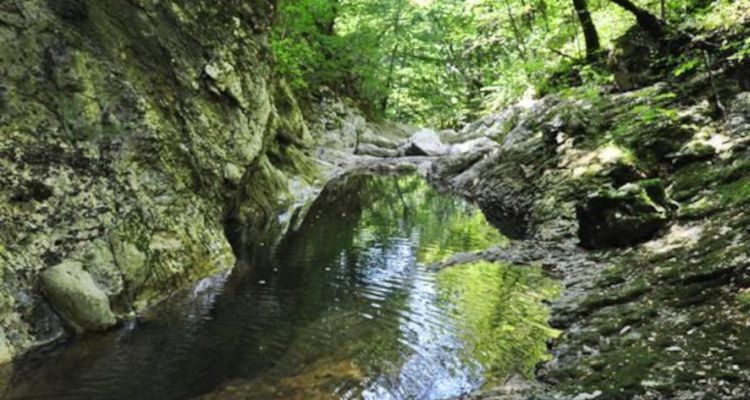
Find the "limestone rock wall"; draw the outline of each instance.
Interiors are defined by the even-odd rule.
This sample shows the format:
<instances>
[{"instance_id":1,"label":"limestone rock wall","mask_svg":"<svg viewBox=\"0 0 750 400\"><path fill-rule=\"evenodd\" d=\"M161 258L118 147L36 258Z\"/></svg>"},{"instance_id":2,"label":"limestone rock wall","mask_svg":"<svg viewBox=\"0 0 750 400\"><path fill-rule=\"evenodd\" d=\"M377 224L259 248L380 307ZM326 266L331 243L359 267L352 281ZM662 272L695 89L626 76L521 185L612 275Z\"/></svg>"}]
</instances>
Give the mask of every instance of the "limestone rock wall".
<instances>
[{"instance_id":1,"label":"limestone rock wall","mask_svg":"<svg viewBox=\"0 0 750 400\"><path fill-rule=\"evenodd\" d=\"M267 217L278 204L270 199L287 190L292 174L301 184L316 173L305 157L311 139L299 110L287 88L273 76L266 36L275 6L272 0L234 0L219 2L208 0L28 0L0 2L0 363L31 347L61 336L75 321L64 321L57 315L73 315L73 311L59 312L45 294L41 273L72 262L81 265L83 277L69 281L93 282L106 295L112 312L119 317L131 315L197 278L232 266L235 259L221 223L230 212Z\"/></svg>"}]
</instances>

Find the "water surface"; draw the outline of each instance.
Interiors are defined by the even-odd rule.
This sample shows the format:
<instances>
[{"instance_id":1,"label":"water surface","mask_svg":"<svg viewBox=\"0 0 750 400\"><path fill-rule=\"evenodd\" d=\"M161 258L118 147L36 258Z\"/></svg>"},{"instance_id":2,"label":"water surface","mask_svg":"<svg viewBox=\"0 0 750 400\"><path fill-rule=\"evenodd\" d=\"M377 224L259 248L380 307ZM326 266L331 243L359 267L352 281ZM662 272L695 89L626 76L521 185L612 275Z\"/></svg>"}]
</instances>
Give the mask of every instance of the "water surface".
<instances>
[{"instance_id":1,"label":"water surface","mask_svg":"<svg viewBox=\"0 0 750 400\"><path fill-rule=\"evenodd\" d=\"M379 399L440 399L467 393L487 383L497 383L512 374L530 374L534 365L546 357L545 340L555 333L545 325L547 311L540 301L555 294L557 286L536 268L480 263L450 269L435 275L424 266L458 252L477 250L504 243L502 238L477 209L461 200L437 193L417 176L351 175L329 185L311 209L302 225L273 247L262 241L246 246L234 271L207 279L151 311L148 318L132 322L109 334L79 338L37 351L14 365L3 399Z\"/></svg>"}]
</instances>

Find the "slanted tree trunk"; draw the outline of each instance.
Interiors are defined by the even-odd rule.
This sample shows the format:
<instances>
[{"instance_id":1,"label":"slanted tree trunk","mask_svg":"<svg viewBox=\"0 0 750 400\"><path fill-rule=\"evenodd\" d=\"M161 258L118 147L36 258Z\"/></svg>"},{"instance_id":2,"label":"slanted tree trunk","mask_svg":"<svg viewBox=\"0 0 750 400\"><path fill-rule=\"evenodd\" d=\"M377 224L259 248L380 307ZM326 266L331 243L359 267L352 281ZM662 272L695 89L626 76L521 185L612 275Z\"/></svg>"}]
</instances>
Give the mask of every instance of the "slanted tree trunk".
<instances>
[{"instance_id":1,"label":"slanted tree trunk","mask_svg":"<svg viewBox=\"0 0 750 400\"><path fill-rule=\"evenodd\" d=\"M591 63L596 62L600 54L601 47L598 32L588 9L587 0L573 0L574 8L582 27L585 40L587 61Z\"/></svg>"},{"instance_id":2,"label":"slanted tree trunk","mask_svg":"<svg viewBox=\"0 0 750 400\"><path fill-rule=\"evenodd\" d=\"M638 25L653 39L661 42L664 38L665 34L665 25L663 20L646 10L636 5L631 0L609 0L611 1L624 9L632 13L636 18Z\"/></svg>"}]
</instances>

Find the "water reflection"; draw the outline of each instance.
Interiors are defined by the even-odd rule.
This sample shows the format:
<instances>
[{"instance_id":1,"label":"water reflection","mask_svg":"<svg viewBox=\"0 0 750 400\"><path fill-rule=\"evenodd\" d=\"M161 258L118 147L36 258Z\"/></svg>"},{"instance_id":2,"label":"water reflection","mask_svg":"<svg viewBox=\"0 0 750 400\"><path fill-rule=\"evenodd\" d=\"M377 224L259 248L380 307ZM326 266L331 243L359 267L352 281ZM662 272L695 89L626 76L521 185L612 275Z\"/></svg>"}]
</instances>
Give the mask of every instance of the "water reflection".
<instances>
[{"instance_id":1,"label":"water reflection","mask_svg":"<svg viewBox=\"0 0 750 400\"><path fill-rule=\"evenodd\" d=\"M417 176L394 177L351 175L329 186L313 206L302 226L272 249L249 248L234 272L205 280L154 310L153 317L109 334L80 339L34 353L15 365L12 382L3 399L180 399L200 397L206 399L439 399L472 391L489 378L515 372L529 372L534 364L544 357L543 342L552 333L544 324L547 312L539 303L540 298L554 295L555 285L534 269L485 264L462 267L436 275L422 267L455 252L481 249L504 241L475 208L459 200L436 193Z\"/></svg>"}]
</instances>

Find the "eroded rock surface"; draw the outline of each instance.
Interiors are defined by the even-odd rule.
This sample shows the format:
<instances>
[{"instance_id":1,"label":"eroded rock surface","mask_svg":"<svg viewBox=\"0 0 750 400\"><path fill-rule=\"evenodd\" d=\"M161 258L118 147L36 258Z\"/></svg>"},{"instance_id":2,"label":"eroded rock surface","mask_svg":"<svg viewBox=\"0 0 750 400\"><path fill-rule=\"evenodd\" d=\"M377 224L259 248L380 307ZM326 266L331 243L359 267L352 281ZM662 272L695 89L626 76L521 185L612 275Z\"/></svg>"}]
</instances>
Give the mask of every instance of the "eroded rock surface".
<instances>
[{"instance_id":1,"label":"eroded rock surface","mask_svg":"<svg viewBox=\"0 0 750 400\"><path fill-rule=\"evenodd\" d=\"M113 322L110 314L90 322L59 302L52 289L46 297L38 288L41 275L57 265L75 262L83 264L117 317L129 316L199 278L234 266L234 255L225 234L223 222L227 217L256 224L297 203L297 195L316 185L315 165L309 161L313 143L298 106L286 86L272 75L266 37L275 5L270 1L216 3L209 1L154 1L33 0L0 3L0 233L0 362L64 334L63 325L49 306L51 302L81 329L100 328ZM95 304L105 303L97 293Z\"/></svg>"}]
</instances>

